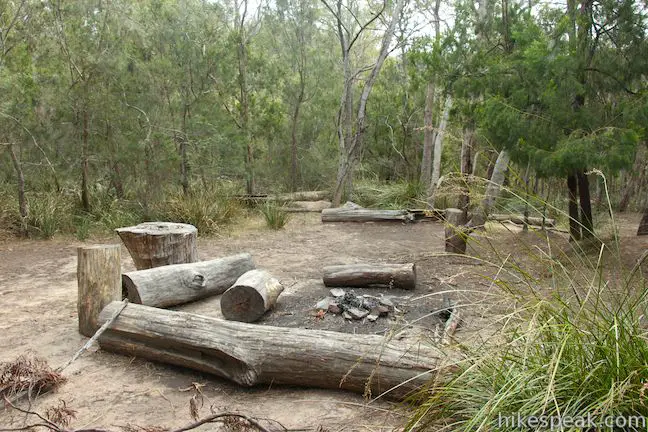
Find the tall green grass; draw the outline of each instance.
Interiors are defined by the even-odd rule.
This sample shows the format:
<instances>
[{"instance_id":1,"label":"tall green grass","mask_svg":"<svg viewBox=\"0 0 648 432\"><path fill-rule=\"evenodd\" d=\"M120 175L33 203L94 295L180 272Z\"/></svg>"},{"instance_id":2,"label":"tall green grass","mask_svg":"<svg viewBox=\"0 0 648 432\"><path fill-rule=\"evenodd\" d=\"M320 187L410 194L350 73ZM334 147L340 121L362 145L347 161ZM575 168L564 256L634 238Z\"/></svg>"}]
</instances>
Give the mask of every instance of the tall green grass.
<instances>
[{"instance_id":1,"label":"tall green grass","mask_svg":"<svg viewBox=\"0 0 648 432\"><path fill-rule=\"evenodd\" d=\"M518 246L518 253L528 254L524 259L494 249L480 259L498 268L497 275L491 279L495 292L493 303L507 306L488 316L491 326L483 331L488 337L456 346L457 359L453 373L439 375L409 401L415 406L405 430L464 431L520 430L514 418L576 419L592 417L597 425L592 430L611 430L602 423L605 418L623 420L635 415L648 420L648 335L645 325L647 287L641 271L648 254L644 254L633 268L624 268L618 236L611 239L598 238L596 242L572 242L571 246L560 248L555 243L555 237L543 232L536 232L538 243ZM484 251L489 248L489 235L476 239L477 249ZM555 430L575 430L574 426L559 428ZM633 430L626 426L614 430Z\"/></svg>"},{"instance_id":2,"label":"tall green grass","mask_svg":"<svg viewBox=\"0 0 648 432\"><path fill-rule=\"evenodd\" d=\"M276 203L268 202L261 207L261 212L264 217L267 226L272 229L277 230L281 229L285 226L289 219L289 214L286 210Z\"/></svg>"}]
</instances>

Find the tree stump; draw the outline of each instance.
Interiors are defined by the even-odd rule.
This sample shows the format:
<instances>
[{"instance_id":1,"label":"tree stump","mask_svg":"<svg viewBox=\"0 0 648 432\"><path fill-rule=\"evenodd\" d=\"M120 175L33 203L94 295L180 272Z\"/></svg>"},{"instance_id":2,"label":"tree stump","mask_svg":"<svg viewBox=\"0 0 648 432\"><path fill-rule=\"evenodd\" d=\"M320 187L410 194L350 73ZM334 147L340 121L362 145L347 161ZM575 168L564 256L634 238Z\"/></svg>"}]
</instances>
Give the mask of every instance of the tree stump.
<instances>
[{"instance_id":1,"label":"tree stump","mask_svg":"<svg viewBox=\"0 0 648 432\"><path fill-rule=\"evenodd\" d=\"M98 318L102 309L111 302L121 300L121 246L117 244L80 247L78 249L77 279L78 283L78 300L77 304L79 332L85 336L92 337L99 327Z\"/></svg>"},{"instance_id":2,"label":"tree stump","mask_svg":"<svg viewBox=\"0 0 648 432\"><path fill-rule=\"evenodd\" d=\"M244 322L254 322L263 316L263 314L275 305L278 297L283 292L284 288L281 283L267 272L263 270L252 270L241 275L235 283L225 292L221 298L221 310L224 317L228 320Z\"/></svg>"},{"instance_id":3,"label":"tree stump","mask_svg":"<svg viewBox=\"0 0 648 432\"><path fill-rule=\"evenodd\" d=\"M445 251L450 253L465 254L467 245L467 242L469 231L462 225L457 224L463 217L463 211L456 208L448 208L445 212L446 227L445 228Z\"/></svg>"},{"instance_id":4,"label":"tree stump","mask_svg":"<svg viewBox=\"0 0 648 432\"><path fill-rule=\"evenodd\" d=\"M196 246L197 230L193 225L167 222L147 222L134 226L115 229L132 257L135 265L138 270L146 269L173 264L191 263L199 261Z\"/></svg>"},{"instance_id":5,"label":"tree stump","mask_svg":"<svg viewBox=\"0 0 648 432\"><path fill-rule=\"evenodd\" d=\"M325 285L331 287L364 287L379 286L413 290L416 285L416 271L414 262L404 264L357 264L328 266L323 269L323 280Z\"/></svg>"},{"instance_id":6,"label":"tree stump","mask_svg":"<svg viewBox=\"0 0 648 432\"><path fill-rule=\"evenodd\" d=\"M637 236L639 236L648 235L648 207L645 208L637 232Z\"/></svg>"},{"instance_id":7,"label":"tree stump","mask_svg":"<svg viewBox=\"0 0 648 432\"><path fill-rule=\"evenodd\" d=\"M241 275L255 268L254 262L249 254L245 253L223 258L193 263L171 265L124 273L122 277L123 285L128 290L128 298L131 302L156 307L167 307L201 299L223 293L234 284Z\"/></svg>"}]
</instances>

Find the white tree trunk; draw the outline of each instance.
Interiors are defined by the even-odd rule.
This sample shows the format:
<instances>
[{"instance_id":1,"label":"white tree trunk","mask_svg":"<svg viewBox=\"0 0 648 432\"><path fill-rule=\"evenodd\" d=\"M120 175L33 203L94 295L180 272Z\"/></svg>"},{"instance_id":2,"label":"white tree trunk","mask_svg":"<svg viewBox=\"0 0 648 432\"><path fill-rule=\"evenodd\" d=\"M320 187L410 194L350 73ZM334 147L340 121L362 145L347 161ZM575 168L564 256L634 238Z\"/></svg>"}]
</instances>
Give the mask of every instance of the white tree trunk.
<instances>
[{"instance_id":1,"label":"white tree trunk","mask_svg":"<svg viewBox=\"0 0 648 432\"><path fill-rule=\"evenodd\" d=\"M446 129L449 118L449 114L452 107L453 101L452 96L448 95L445 100L444 109L437 132L435 136L432 169L431 177L427 195L428 197L427 202L428 208L434 208L434 204L436 192L440 176L441 164L441 159L443 148L443 143Z\"/></svg>"},{"instance_id":2,"label":"white tree trunk","mask_svg":"<svg viewBox=\"0 0 648 432\"><path fill-rule=\"evenodd\" d=\"M429 184L431 178L432 164L433 150L435 138L435 134L433 122L433 113L435 98L435 86L433 82L428 82L426 92L424 115L424 133L423 150L421 164L420 182L423 186Z\"/></svg>"},{"instance_id":3,"label":"white tree trunk","mask_svg":"<svg viewBox=\"0 0 648 432\"><path fill-rule=\"evenodd\" d=\"M504 181L506 172L510 159L510 155L506 150L502 150L499 154L495 164L491 178L488 184L484 198L468 224L469 227L480 227L484 225L494 205L496 200L499 195L500 189Z\"/></svg>"}]
</instances>

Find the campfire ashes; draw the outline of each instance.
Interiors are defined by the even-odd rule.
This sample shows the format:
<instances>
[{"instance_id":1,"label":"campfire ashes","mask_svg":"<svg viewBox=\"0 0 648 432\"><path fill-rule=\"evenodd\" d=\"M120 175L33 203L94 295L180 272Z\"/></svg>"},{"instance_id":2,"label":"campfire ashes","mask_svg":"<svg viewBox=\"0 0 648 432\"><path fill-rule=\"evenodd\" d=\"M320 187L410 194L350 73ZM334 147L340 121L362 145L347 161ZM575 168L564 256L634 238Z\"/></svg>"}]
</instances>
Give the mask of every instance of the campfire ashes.
<instances>
[{"instance_id":1,"label":"campfire ashes","mask_svg":"<svg viewBox=\"0 0 648 432\"><path fill-rule=\"evenodd\" d=\"M326 311L333 314L340 315L349 320L358 320L366 318L370 321L375 321L380 317L384 317L395 310L395 306L393 302L387 298L368 295L357 295L352 291L346 292L342 289L336 288L330 290L330 295L317 303L316 309Z\"/></svg>"}]
</instances>

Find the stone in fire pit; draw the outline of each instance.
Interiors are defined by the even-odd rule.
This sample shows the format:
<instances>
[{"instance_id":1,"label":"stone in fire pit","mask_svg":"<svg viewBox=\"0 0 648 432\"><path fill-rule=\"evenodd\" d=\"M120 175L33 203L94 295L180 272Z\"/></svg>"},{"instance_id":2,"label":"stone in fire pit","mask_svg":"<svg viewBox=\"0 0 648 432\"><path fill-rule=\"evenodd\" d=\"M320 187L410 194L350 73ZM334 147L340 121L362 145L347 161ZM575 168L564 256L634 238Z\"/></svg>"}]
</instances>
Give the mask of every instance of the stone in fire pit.
<instances>
[{"instance_id":1,"label":"stone in fire pit","mask_svg":"<svg viewBox=\"0 0 648 432\"><path fill-rule=\"evenodd\" d=\"M370 321L375 321L380 317L384 317L396 309L393 302L387 298L368 295L356 295L353 291L347 292L339 288L330 289L330 295L318 302L316 306L317 310L324 310L336 315L342 315L345 319L354 320L359 320L366 318Z\"/></svg>"}]
</instances>

